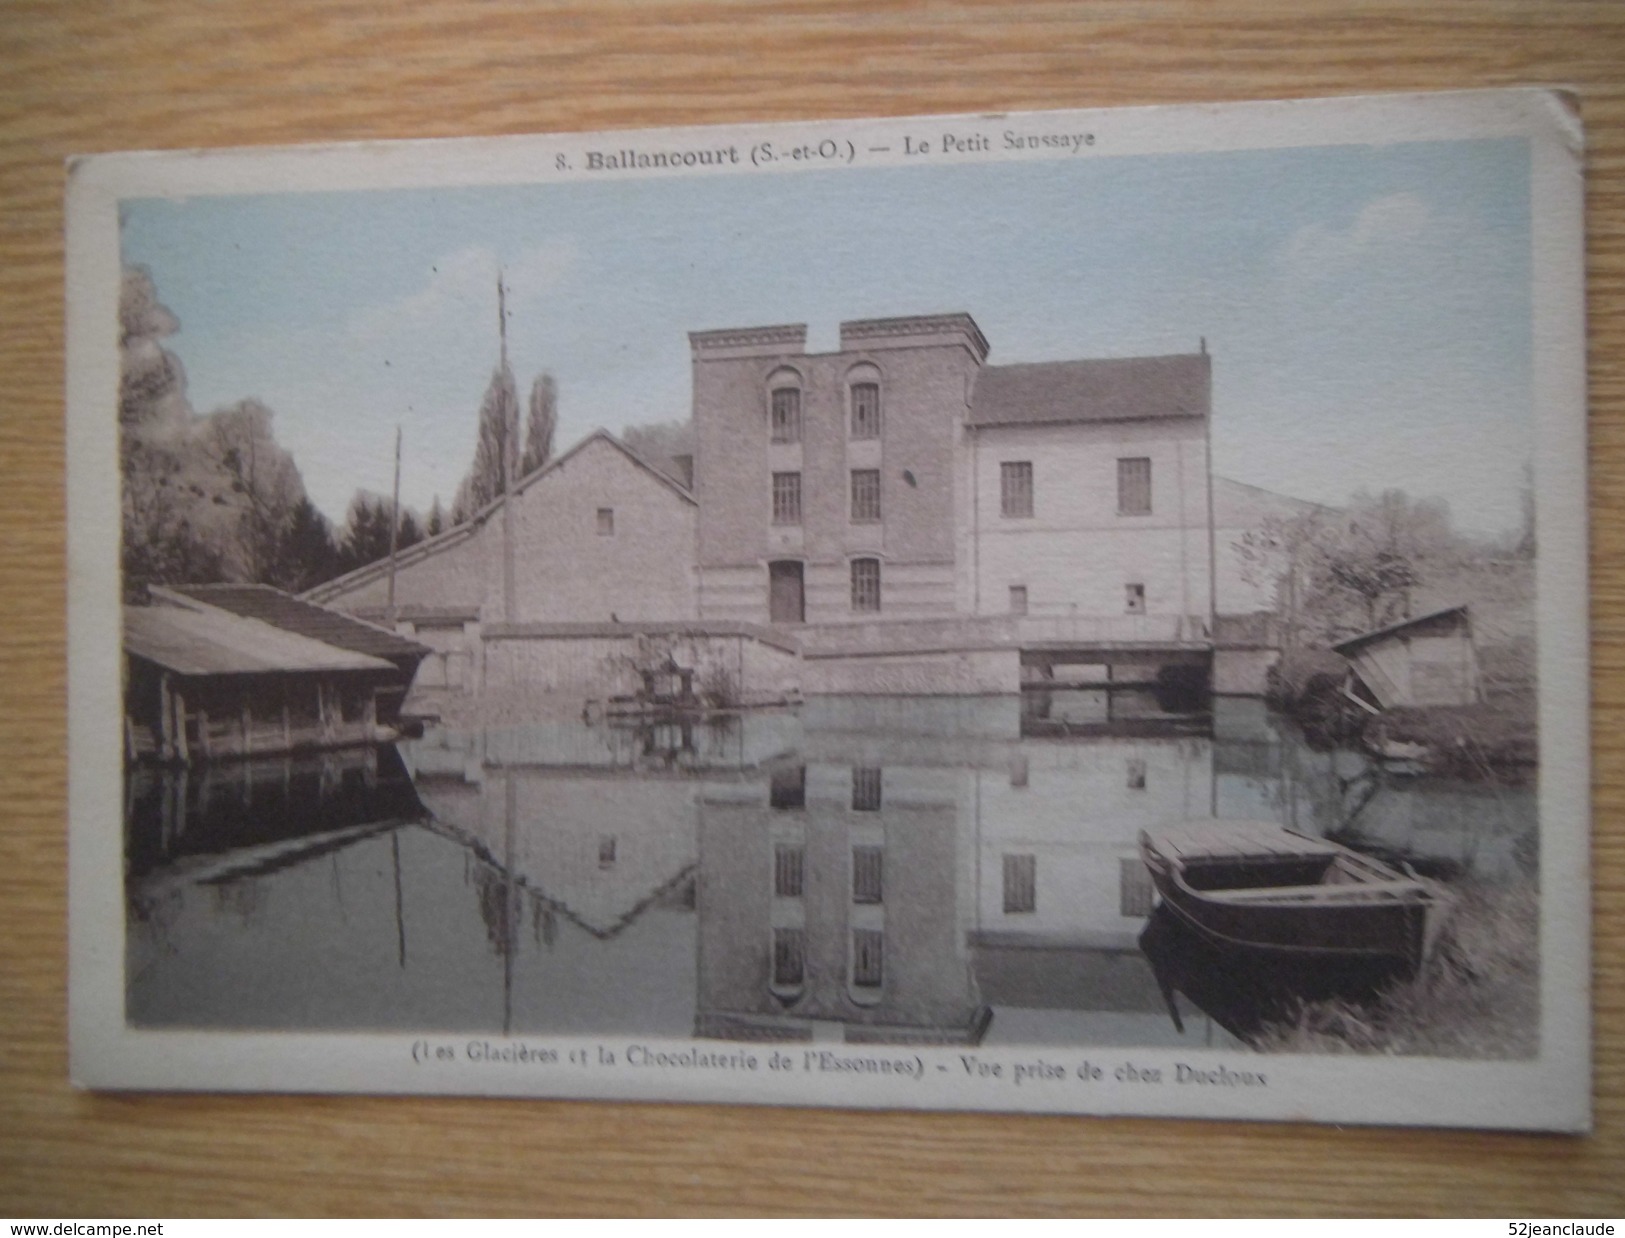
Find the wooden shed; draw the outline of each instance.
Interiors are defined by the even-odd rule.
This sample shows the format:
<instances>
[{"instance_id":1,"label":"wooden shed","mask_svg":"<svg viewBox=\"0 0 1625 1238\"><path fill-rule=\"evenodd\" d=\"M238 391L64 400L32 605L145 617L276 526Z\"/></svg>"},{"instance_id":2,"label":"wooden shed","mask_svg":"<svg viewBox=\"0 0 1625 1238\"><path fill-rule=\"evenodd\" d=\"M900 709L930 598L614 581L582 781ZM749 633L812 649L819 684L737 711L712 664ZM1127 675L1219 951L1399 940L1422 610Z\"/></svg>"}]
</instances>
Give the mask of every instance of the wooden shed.
<instances>
[{"instance_id":1,"label":"wooden shed","mask_svg":"<svg viewBox=\"0 0 1625 1238\"><path fill-rule=\"evenodd\" d=\"M1464 604L1424 615L1366 633L1333 646L1334 651L1348 659L1359 682L1377 705L1384 709L1406 706L1461 705L1481 700L1481 679L1469 609Z\"/></svg>"},{"instance_id":2,"label":"wooden shed","mask_svg":"<svg viewBox=\"0 0 1625 1238\"><path fill-rule=\"evenodd\" d=\"M345 649L214 607L161 602L155 605L124 608L126 751L129 758L191 763L215 758L256 756L376 742L394 737L394 730L378 721L378 696L393 692L401 682L401 668L385 658Z\"/></svg>"}]
</instances>

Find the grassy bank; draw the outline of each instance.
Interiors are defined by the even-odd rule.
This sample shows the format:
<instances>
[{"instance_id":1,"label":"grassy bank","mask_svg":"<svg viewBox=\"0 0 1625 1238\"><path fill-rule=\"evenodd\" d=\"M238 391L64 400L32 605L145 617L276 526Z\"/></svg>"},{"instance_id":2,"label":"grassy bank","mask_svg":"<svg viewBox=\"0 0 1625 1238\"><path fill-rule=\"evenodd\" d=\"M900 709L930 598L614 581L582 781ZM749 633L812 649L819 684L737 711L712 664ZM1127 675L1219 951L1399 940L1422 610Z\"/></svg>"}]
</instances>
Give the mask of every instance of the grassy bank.
<instances>
[{"instance_id":1,"label":"grassy bank","mask_svg":"<svg viewBox=\"0 0 1625 1238\"><path fill-rule=\"evenodd\" d=\"M1302 1004L1286 1018L1267 1026L1254 1039L1255 1048L1275 1052L1387 1054L1471 1058L1521 1058L1533 1056L1538 1046L1538 896L1533 878L1506 885L1463 883L1451 887L1457 901L1434 954L1415 978L1395 984L1366 1003L1336 999Z\"/></svg>"}]
</instances>

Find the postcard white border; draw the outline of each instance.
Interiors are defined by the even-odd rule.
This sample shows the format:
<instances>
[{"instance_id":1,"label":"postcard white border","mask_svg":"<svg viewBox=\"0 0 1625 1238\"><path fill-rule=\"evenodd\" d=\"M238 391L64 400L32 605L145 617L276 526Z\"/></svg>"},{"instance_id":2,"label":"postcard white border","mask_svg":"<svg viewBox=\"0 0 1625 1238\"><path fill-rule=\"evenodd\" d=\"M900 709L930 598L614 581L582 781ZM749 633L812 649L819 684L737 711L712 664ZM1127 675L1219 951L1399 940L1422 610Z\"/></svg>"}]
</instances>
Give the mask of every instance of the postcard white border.
<instances>
[{"instance_id":1,"label":"postcard white border","mask_svg":"<svg viewBox=\"0 0 1625 1238\"><path fill-rule=\"evenodd\" d=\"M70 998L72 1080L86 1088L422 1093L1179 1116L1582 1131L1590 1128L1590 795L1582 136L1571 98L1536 89L1195 106L839 121L229 151L108 154L70 164L67 209L67 390ZM798 1060L821 1047L601 1038L176 1032L131 1029L125 1025L120 652L118 397L119 201L123 198L559 182L587 177L585 151L609 145L671 150L731 144L743 151L835 143L835 153L810 163L614 173L618 176L794 175L799 170L1067 158L1427 141L1522 136L1531 142L1540 767L1542 1000L1539 1056L1527 1063L1090 1048L1034 1050L835 1046L838 1057L917 1061L919 1077L769 1067L775 1052ZM902 139L970 120L1041 134L1093 133L1094 144L1076 154L1023 151L905 157ZM1181 1061L1201 1070L1264 1073L1267 1086L1127 1083L1114 1077L1122 1064L1160 1067L1168 1079ZM752 1056L758 1067L625 1066L630 1045L656 1052ZM468 1061L471 1041L556 1054L551 1062ZM1015 1083L1013 1065L1040 1058L1065 1067L1066 1081ZM966 1078L963 1053L1007 1065L1001 1077ZM1100 1080L1078 1077L1085 1061L1104 1069ZM600 1065L600 1049L617 1054L617 1067Z\"/></svg>"}]
</instances>

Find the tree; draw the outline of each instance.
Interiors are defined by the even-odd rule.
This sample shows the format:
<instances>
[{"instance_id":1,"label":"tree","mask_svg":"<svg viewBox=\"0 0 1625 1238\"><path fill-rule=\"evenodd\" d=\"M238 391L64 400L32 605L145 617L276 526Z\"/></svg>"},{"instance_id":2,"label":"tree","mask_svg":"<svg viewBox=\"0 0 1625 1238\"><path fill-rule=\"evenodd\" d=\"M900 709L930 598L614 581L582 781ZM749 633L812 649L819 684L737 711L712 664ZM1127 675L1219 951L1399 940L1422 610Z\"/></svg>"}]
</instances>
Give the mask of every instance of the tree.
<instances>
[{"instance_id":1,"label":"tree","mask_svg":"<svg viewBox=\"0 0 1625 1238\"><path fill-rule=\"evenodd\" d=\"M260 401L250 398L208 415L213 451L230 490L229 506L235 513L235 527L223 531L238 576L249 581L278 584L298 573L298 567L283 560L294 510L307 498L299 472L291 456L276 443L270 427L274 413Z\"/></svg>"},{"instance_id":2,"label":"tree","mask_svg":"<svg viewBox=\"0 0 1625 1238\"><path fill-rule=\"evenodd\" d=\"M552 375L545 371L534 380L530 395L525 444L519 476L527 476L544 466L553 457L557 412L557 386Z\"/></svg>"},{"instance_id":3,"label":"tree","mask_svg":"<svg viewBox=\"0 0 1625 1238\"><path fill-rule=\"evenodd\" d=\"M446 517L442 507L440 497L436 493L426 520L425 531L426 536L431 538L439 535L446 527Z\"/></svg>"},{"instance_id":4,"label":"tree","mask_svg":"<svg viewBox=\"0 0 1625 1238\"><path fill-rule=\"evenodd\" d=\"M519 407L515 381L511 369L505 365L494 371L480 407L478 437L474 461L467 479L470 516L505 493L507 485L517 474L519 463Z\"/></svg>"},{"instance_id":5,"label":"tree","mask_svg":"<svg viewBox=\"0 0 1625 1238\"><path fill-rule=\"evenodd\" d=\"M339 556L329 521L308 497L303 497L295 506L289 519L279 560L282 577L274 583L295 592L302 592L338 575Z\"/></svg>"}]
</instances>

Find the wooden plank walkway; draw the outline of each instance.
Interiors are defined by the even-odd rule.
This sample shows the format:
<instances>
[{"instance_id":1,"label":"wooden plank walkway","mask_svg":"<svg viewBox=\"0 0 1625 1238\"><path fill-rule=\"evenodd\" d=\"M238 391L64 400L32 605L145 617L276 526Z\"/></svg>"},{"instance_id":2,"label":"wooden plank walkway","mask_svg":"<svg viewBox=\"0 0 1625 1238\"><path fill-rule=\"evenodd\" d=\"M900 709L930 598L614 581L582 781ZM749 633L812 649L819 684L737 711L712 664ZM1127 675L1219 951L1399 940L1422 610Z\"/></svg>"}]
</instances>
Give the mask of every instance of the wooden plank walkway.
<instances>
[{"instance_id":1,"label":"wooden plank walkway","mask_svg":"<svg viewBox=\"0 0 1625 1238\"><path fill-rule=\"evenodd\" d=\"M1334 844L1292 833L1273 823L1256 821L1230 821L1213 819L1186 822L1163 830L1146 832L1153 848L1170 859L1187 862L1202 860L1260 860L1330 856L1340 852Z\"/></svg>"}]
</instances>

